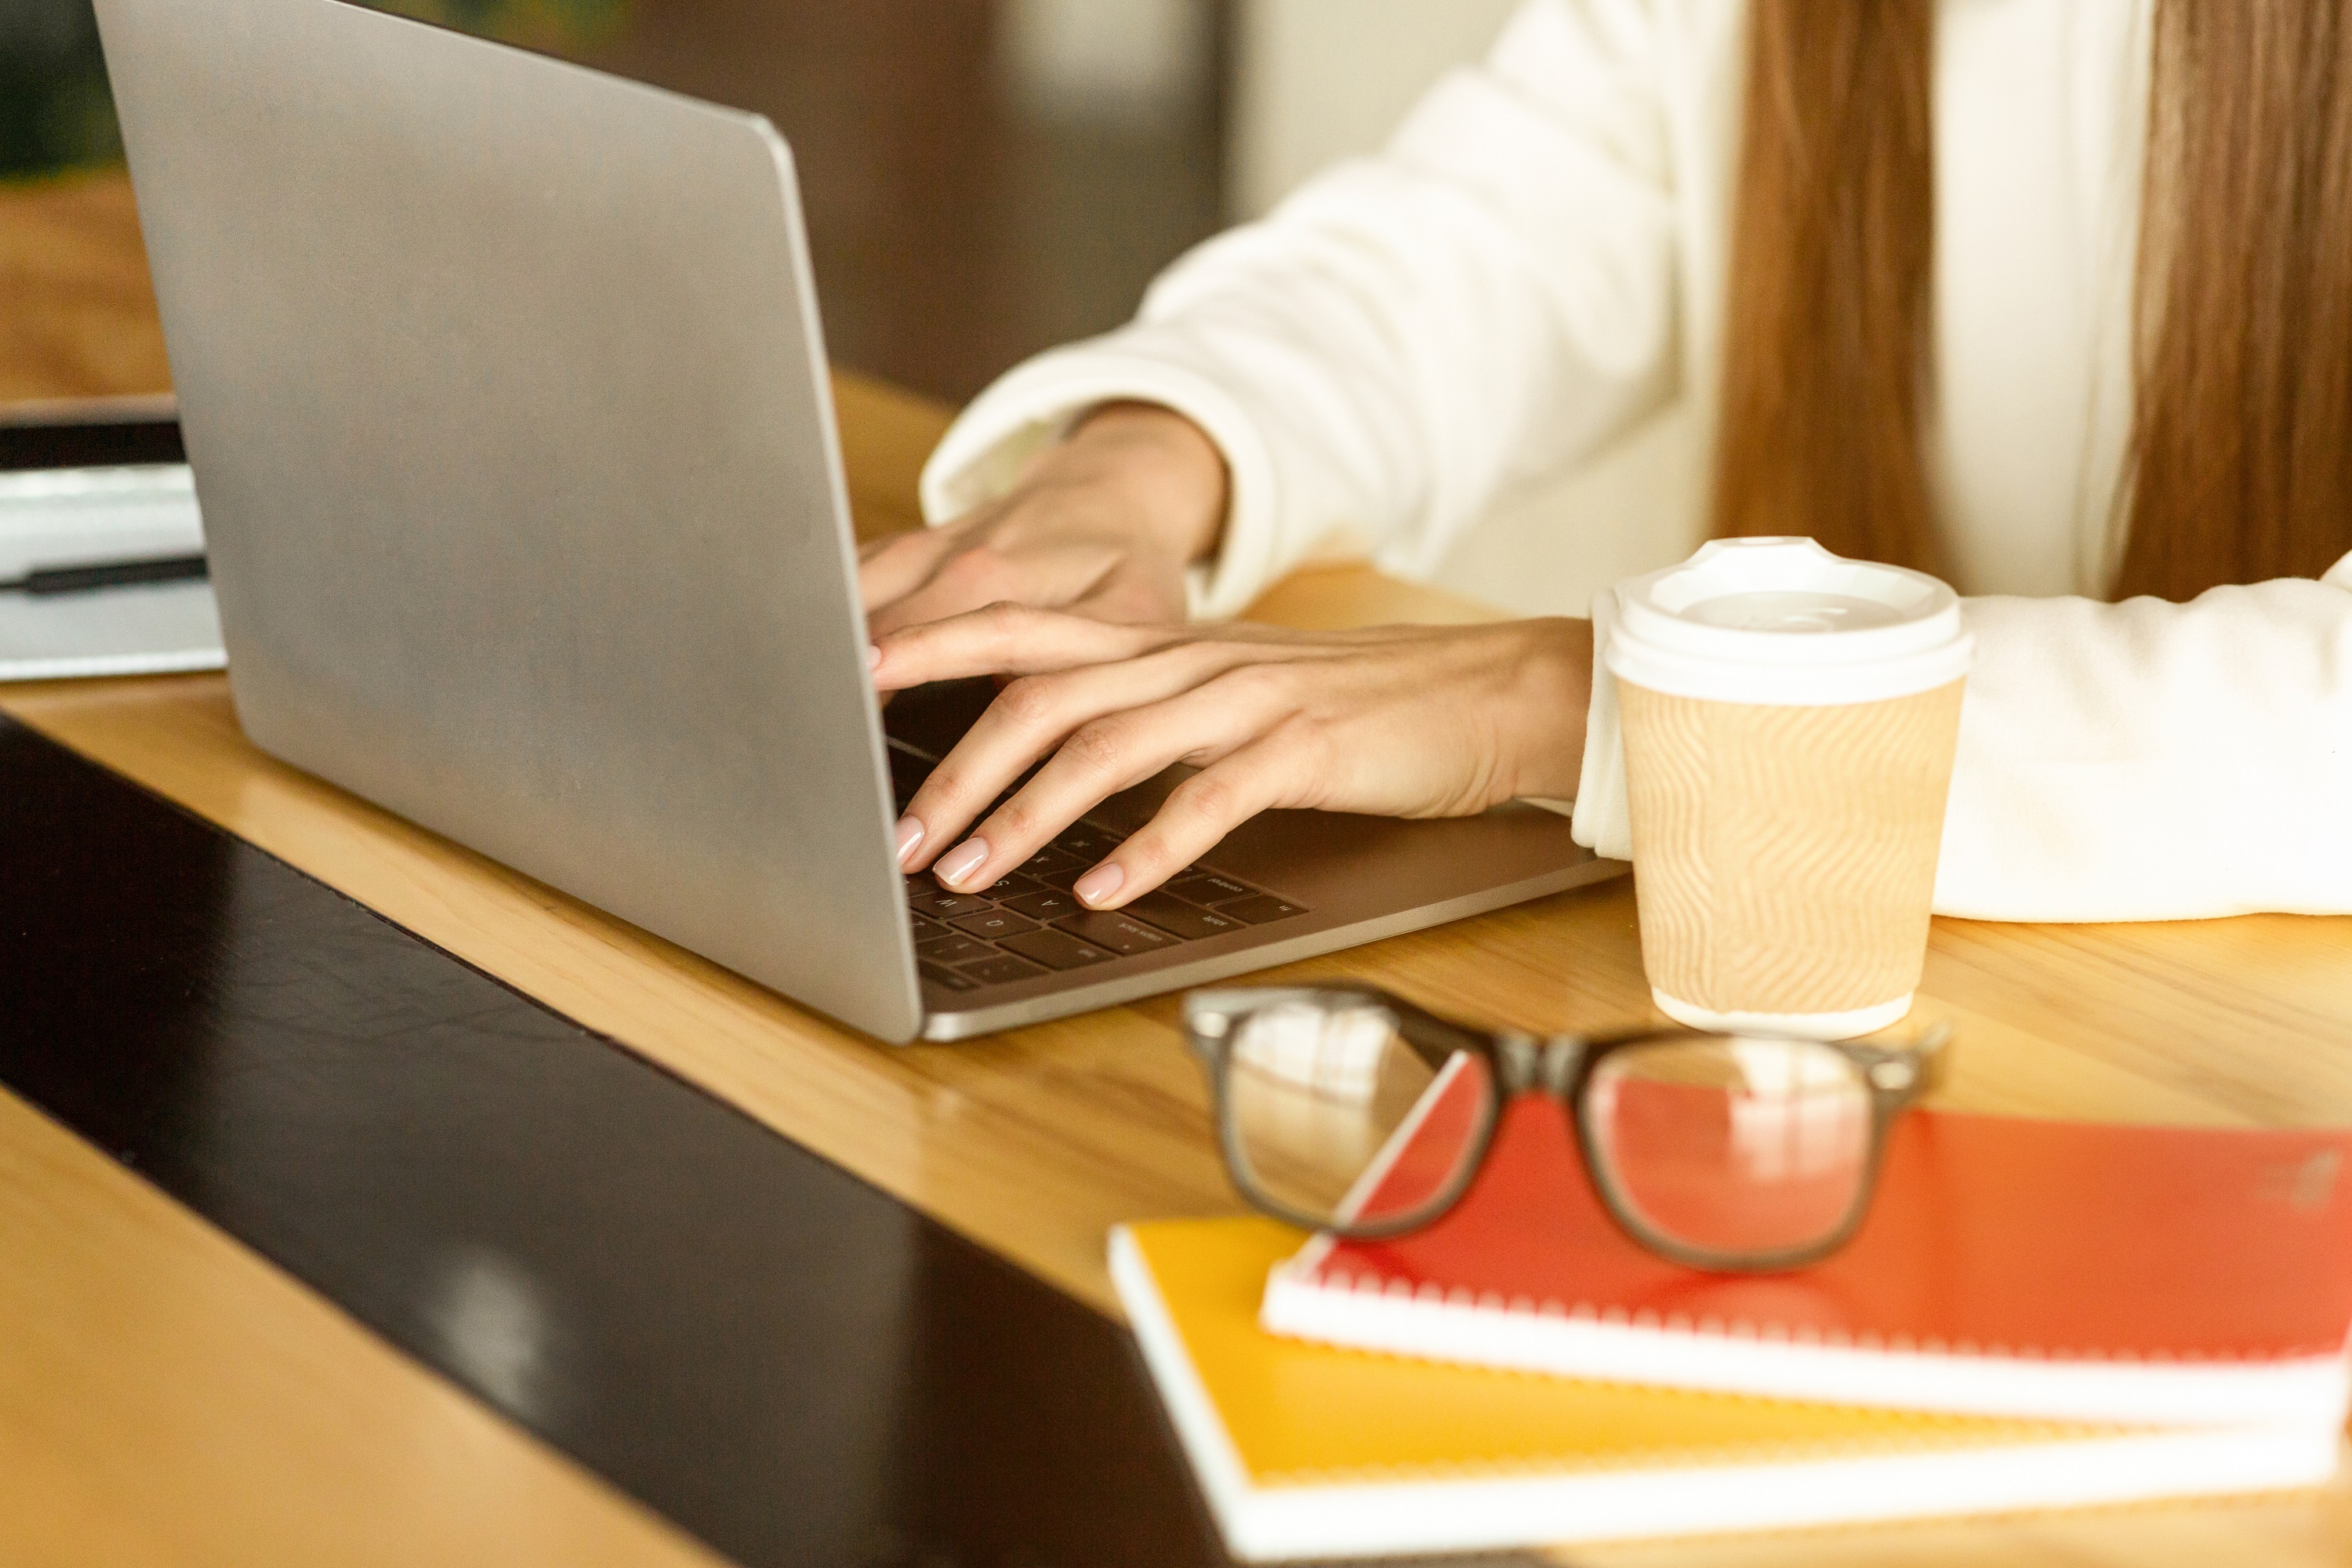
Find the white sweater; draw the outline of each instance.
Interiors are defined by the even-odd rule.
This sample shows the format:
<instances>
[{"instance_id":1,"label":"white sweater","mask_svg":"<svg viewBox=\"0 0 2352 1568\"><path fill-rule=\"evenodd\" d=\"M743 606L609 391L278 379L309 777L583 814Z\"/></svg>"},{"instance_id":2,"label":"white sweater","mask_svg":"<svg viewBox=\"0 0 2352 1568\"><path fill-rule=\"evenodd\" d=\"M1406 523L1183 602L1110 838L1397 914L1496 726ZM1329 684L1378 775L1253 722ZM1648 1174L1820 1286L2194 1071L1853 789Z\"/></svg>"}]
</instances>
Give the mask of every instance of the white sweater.
<instances>
[{"instance_id":1,"label":"white sweater","mask_svg":"<svg viewBox=\"0 0 2352 1568\"><path fill-rule=\"evenodd\" d=\"M1206 429L1231 466L1231 506L1219 560L1194 582L1195 614L1229 615L1310 552L1354 551L1402 574L1424 574L1496 498L1591 457L1634 424L1679 401L1706 456L1717 395L1744 58L1744 7L1728 0L1529 0L1481 68L1442 79L1378 156L1340 165L1307 185L1271 216L1202 245L1157 280L1133 325L1016 367L966 410L925 470L924 506L940 521L999 490L1021 459L1096 402L1131 397L1172 405ZM1936 896L1939 912L2005 920L2164 920L2261 910L2352 912L2352 556L2325 577L2214 590L2188 605L2095 600L2116 556L2111 524L2131 413L2130 314L2147 84L2149 0L1943 0L1936 44L1937 237L1930 477L1960 589L1977 640ZM1604 853L1627 853L1613 704L1597 689L1575 830ZM1578 530L1660 531L1660 518L1573 519Z\"/></svg>"}]
</instances>

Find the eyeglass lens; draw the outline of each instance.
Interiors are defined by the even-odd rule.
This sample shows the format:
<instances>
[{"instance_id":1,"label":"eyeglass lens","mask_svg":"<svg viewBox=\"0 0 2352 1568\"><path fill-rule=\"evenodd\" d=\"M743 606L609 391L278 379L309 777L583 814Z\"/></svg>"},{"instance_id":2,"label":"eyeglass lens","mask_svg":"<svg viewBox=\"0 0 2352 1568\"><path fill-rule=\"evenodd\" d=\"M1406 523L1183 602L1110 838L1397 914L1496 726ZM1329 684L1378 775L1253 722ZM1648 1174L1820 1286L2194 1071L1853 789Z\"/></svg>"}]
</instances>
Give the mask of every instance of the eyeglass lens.
<instances>
[{"instance_id":1,"label":"eyeglass lens","mask_svg":"<svg viewBox=\"0 0 2352 1568\"><path fill-rule=\"evenodd\" d=\"M1237 1175L1256 1197L1312 1224L1405 1223L1434 1214L1455 1188L1490 1118L1495 1088L1484 1058L1460 1052L1435 1068L1402 1037L1394 1015L1374 1003L1334 1007L1297 1002L1262 1008L1236 1020L1224 1079L1224 1113Z\"/></svg>"},{"instance_id":2,"label":"eyeglass lens","mask_svg":"<svg viewBox=\"0 0 2352 1568\"><path fill-rule=\"evenodd\" d=\"M1803 1041L1726 1037L1639 1044L1610 1054L1596 1067L1581 1104L1585 1141L1599 1173L1637 1225L1685 1247L1728 1257L1762 1255L1811 1247L1833 1237L1864 1199L1873 1146L1873 1097L1858 1067L1835 1048Z\"/></svg>"}]
</instances>

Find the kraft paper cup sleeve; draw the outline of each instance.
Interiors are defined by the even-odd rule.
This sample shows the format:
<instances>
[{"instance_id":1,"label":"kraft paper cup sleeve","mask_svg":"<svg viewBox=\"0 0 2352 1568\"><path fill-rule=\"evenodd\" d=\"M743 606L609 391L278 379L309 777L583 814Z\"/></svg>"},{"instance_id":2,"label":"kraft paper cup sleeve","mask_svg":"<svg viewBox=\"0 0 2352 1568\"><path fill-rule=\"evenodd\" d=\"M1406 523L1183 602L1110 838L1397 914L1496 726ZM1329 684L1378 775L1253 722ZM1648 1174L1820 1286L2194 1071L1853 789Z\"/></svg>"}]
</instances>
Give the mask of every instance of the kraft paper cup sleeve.
<instances>
[{"instance_id":1,"label":"kraft paper cup sleeve","mask_svg":"<svg viewBox=\"0 0 2352 1568\"><path fill-rule=\"evenodd\" d=\"M1808 539L1712 541L1684 563L1621 583L1595 606L1597 665L1577 825L1580 840L1630 853L1636 801L1644 822L1639 902L1645 968L1657 1006L1687 1025L1841 1038L1886 1026L1909 1009L1926 948L1936 845L1925 837L1932 801L1938 828L1972 642L1951 587L1920 572L1836 557ZM1632 777L1633 752L1645 757L1641 779ZM1837 878L1822 885L1813 872L1832 866Z\"/></svg>"}]
</instances>

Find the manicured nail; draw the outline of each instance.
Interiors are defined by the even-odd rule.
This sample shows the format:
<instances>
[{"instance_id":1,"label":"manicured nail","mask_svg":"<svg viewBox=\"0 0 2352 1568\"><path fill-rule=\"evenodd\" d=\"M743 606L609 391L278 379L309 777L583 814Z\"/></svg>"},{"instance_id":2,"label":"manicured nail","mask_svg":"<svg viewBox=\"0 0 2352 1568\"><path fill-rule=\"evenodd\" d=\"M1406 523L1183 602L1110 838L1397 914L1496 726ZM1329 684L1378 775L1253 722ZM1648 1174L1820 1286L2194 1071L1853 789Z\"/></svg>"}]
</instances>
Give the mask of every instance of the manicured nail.
<instances>
[{"instance_id":1,"label":"manicured nail","mask_svg":"<svg viewBox=\"0 0 2352 1568\"><path fill-rule=\"evenodd\" d=\"M910 816L900 817L896 828L897 856L898 863L903 868L925 837L926 830L922 823Z\"/></svg>"},{"instance_id":2,"label":"manicured nail","mask_svg":"<svg viewBox=\"0 0 2352 1568\"><path fill-rule=\"evenodd\" d=\"M869 670L878 668L883 658L882 651L877 645L869 645Z\"/></svg>"},{"instance_id":3,"label":"manicured nail","mask_svg":"<svg viewBox=\"0 0 2352 1568\"><path fill-rule=\"evenodd\" d=\"M1114 895L1124 881L1123 868L1115 864L1106 863L1099 865L1078 879L1073 885L1073 892L1082 902L1091 906L1099 906Z\"/></svg>"},{"instance_id":4,"label":"manicured nail","mask_svg":"<svg viewBox=\"0 0 2352 1568\"><path fill-rule=\"evenodd\" d=\"M988 858L989 847L984 840L975 838L967 841L942 858L934 868L934 874L941 883L952 887L962 883L975 874Z\"/></svg>"}]
</instances>

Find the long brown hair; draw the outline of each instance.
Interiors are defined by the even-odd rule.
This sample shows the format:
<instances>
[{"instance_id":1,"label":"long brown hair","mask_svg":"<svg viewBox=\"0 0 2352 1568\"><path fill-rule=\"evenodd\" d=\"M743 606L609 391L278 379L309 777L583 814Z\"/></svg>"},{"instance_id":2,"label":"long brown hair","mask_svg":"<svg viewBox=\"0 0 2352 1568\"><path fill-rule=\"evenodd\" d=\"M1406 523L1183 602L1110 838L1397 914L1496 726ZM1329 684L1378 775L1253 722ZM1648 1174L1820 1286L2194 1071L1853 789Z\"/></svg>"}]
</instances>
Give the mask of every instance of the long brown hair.
<instances>
[{"instance_id":1,"label":"long brown hair","mask_svg":"<svg viewBox=\"0 0 2352 1568\"><path fill-rule=\"evenodd\" d=\"M2119 519L2126 541L2112 591L2186 598L2217 584L2321 574L2352 543L2352 0L2158 0L2137 280L2138 343L2134 424ZM1755 0L1733 251L1714 519L1718 534L1810 532L1840 552L1935 568L1943 563L1918 446L1927 364L1934 209L1930 101L1934 0Z\"/></svg>"}]
</instances>

